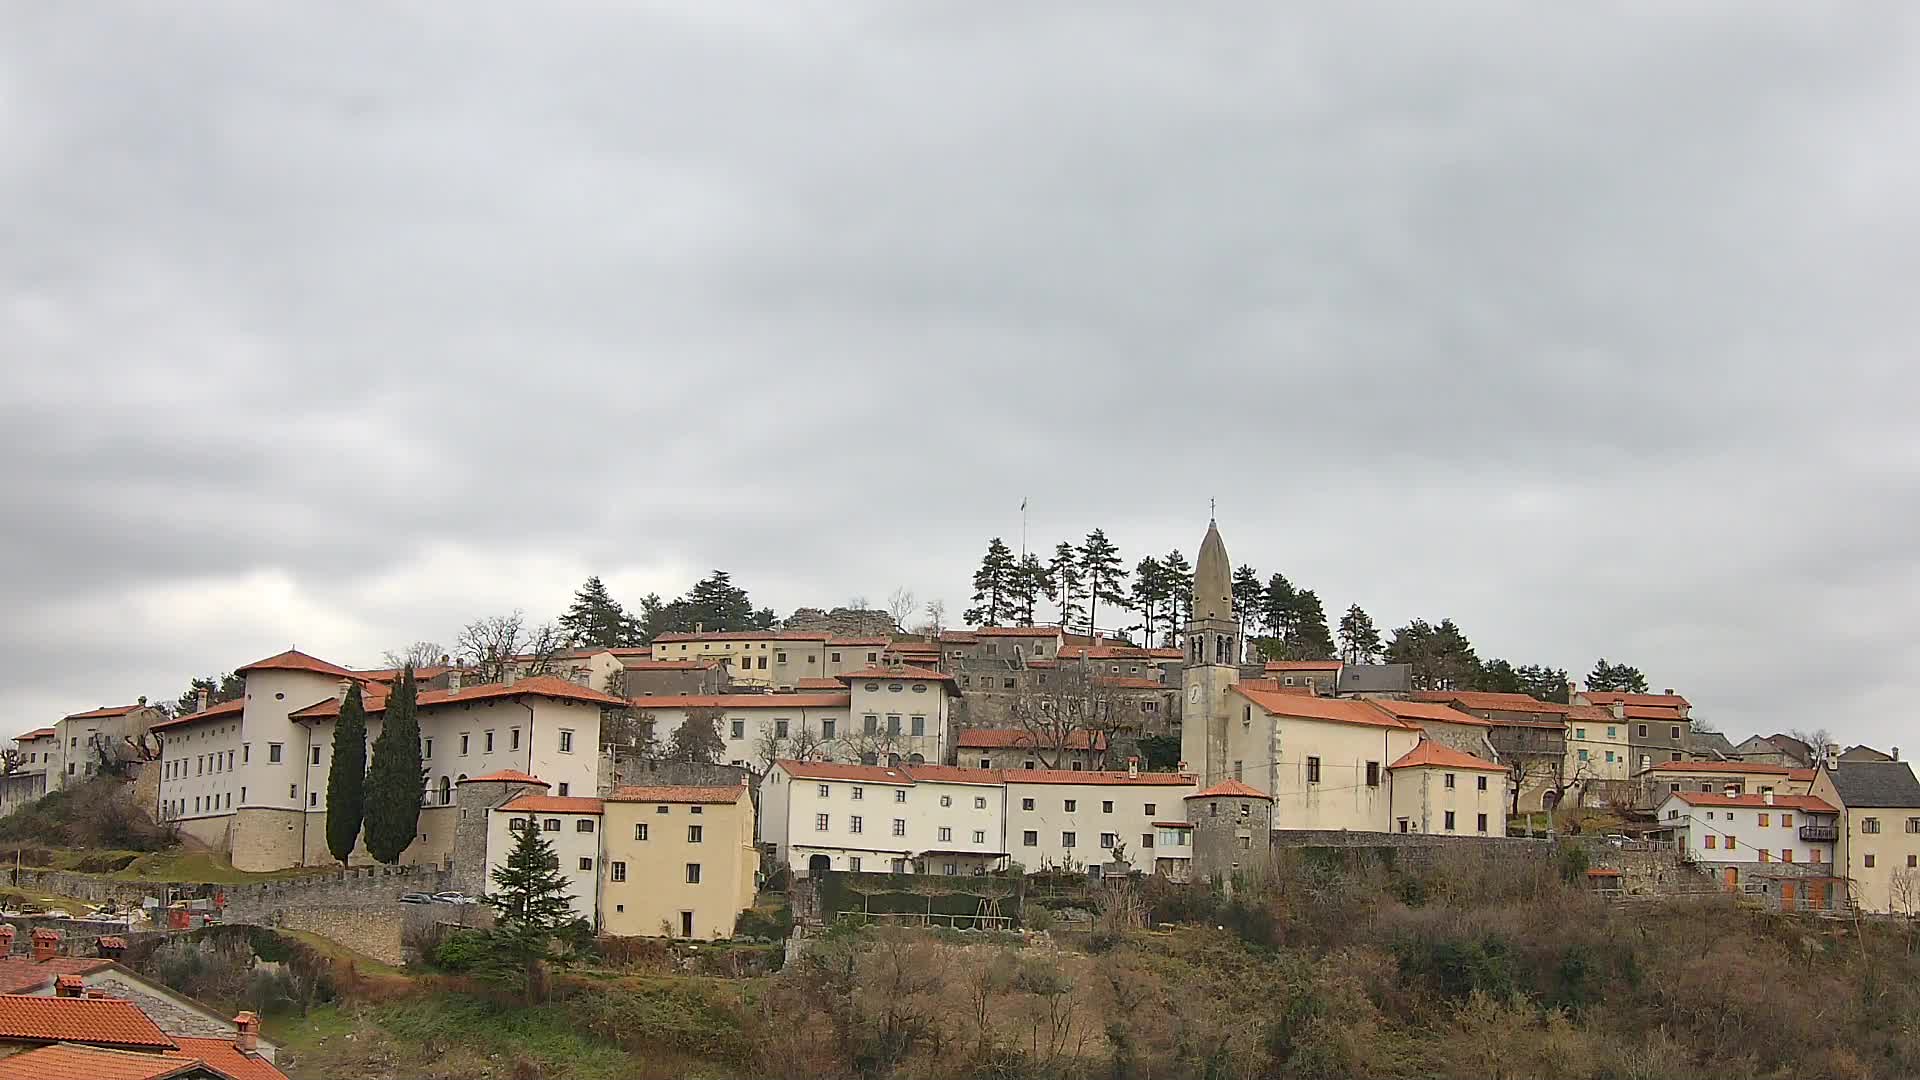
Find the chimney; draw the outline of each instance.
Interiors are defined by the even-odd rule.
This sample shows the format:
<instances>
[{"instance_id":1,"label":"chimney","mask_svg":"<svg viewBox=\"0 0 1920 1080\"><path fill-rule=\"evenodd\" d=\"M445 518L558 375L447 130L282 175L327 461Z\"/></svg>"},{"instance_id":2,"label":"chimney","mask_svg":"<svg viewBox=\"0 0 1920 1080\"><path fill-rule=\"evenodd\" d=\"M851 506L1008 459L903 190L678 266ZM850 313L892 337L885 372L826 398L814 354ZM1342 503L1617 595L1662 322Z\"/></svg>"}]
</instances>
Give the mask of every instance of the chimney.
<instances>
[{"instance_id":1,"label":"chimney","mask_svg":"<svg viewBox=\"0 0 1920 1080\"><path fill-rule=\"evenodd\" d=\"M126 948L126 942L123 936L103 936L96 940L96 949L99 956L106 959L117 960L121 957Z\"/></svg>"},{"instance_id":2,"label":"chimney","mask_svg":"<svg viewBox=\"0 0 1920 1080\"><path fill-rule=\"evenodd\" d=\"M1735 784L1730 783L1724 786L1724 795L1729 798L1736 798L1741 794L1739 786Z\"/></svg>"},{"instance_id":3,"label":"chimney","mask_svg":"<svg viewBox=\"0 0 1920 1080\"><path fill-rule=\"evenodd\" d=\"M0 924L0 957L4 957L12 952L13 945L17 932L15 927L11 924Z\"/></svg>"},{"instance_id":4,"label":"chimney","mask_svg":"<svg viewBox=\"0 0 1920 1080\"><path fill-rule=\"evenodd\" d=\"M338 683L336 691L336 700L343 703L350 692L353 684L351 679L343 678Z\"/></svg>"},{"instance_id":5,"label":"chimney","mask_svg":"<svg viewBox=\"0 0 1920 1080\"><path fill-rule=\"evenodd\" d=\"M202 712L206 711L209 706L209 690L203 687L198 693L198 707L197 711Z\"/></svg>"},{"instance_id":6,"label":"chimney","mask_svg":"<svg viewBox=\"0 0 1920 1080\"><path fill-rule=\"evenodd\" d=\"M1775 805L1774 792L1770 789L1763 791L1762 795L1764 804L1770 806Z\"/></svg>"},{"instance_id":7,"label":"chimney","mask_svg":"<svg viewBox=\"0 0 1920 1080\"><path fill-rule=\"evenodd\" d=\"M1569 704L1573 703L1579 692L1577 681L1569 681L1566 685Z\"/></svg>"},{"instance_id":8,"label":"chimney","mask_svg":"<svg viewBox=\"0 0 1920 1080\"><path fill-rule=\"evenodd\" d=\"M506 667L503 674L502 685L511 687L518 679L518 668L517 664L509 663Z\"/></svg>"},{"instance_id":9,"label":"chimney","mask_svg":"<svg viewBox=\"0 0 1920 1080\"><path fill-rule=\"evenodd\" d=\"M1612 714L1616 720L1624 721L1624 703L1620 702L1614 702L1611 707Z\"/></svg>"},{"instance_id":10,"label":"chimney","mask_svg":"<svg viewBox=\"0 0 1920 1080\"><path fill-rule=\"evenodd\" d=\"M244 1011L237 1014L233 1019L236 1028L234 1038L235 1049L243 1054L253 1054L257 1052L259 1028L259 1017L251 1011Z\"/></svg>"},{"instance_id":11,"label":"chimney","mask_svg":"<svg viewBox=\"0 0 1920 1080\"><path fill-rule=\"evenodd\" d=\"M457 668L451 668L448 673L448 695L454 695L459 693L462 688L462 672Z\"/></svg>"},{"instance_id":12,"label":"chimney","mask_svg":"<svg viewBox=\"0 0 1920 1080\"><path fill-rule=\"evenodd\" d=\"M1130 779L1137 779L1140 774L1140 759L1136 756L1130 756L1128 759L1128 774Z\"/></svg>"},{"instance_id":13,"label":"chimney","mask_svg":"<svg viewBox=\"0 0 1920 1080\"><path fill-rule=\"evenodd\" d=\"M696 621L695 634L704 634L704 621Z\"/></svg>"},{"instance_id":14,"label":"chimney","mask_svg":"<svg viewBox=\"0 0 1920 1080\"><path fill-rule=\"evenodd\" d=\"M444 667L450 667L450 654L443 653L439 660L439 666Z\"/></svg>"},{"instance_id":15,"label":"chimney","mask_svg":"<svg viewBox=\"0 0 1920 1080\"><path fill-rule=\"evenodd\" d=\"M1894 745L1891 749L1891 759L1896 762L1900 760L1900 748Z\"/></svg>"},{"instance_id":16,"label":"chimney","mask_svg":"<svg viewBox=\"0 0 1920 1080\"><path fill-rule=\"evenodd\" d=\"M58 932L48 929L37 929L32 934L32 957L35 962L44 962L54 958L60 953L61 936Z\"/></svg>"},{"instance_id":17,"label":"chimney","mask_svg":"<svg viewBox=\"0 0 1920 1080\"><path fill-rule=\"evenodd\" d=\"M146 696L142 695L138 697L137 702L138 706L145 708L148 700Z\"/></svg>"},{"instance_id":18,"label":"chimney","mask_svg":"<svg viewBox=\"0 0 1920 1080\"><path fill-rule=\"evenodd\" d=\"M1664 689L1662 693L1666 696L1676 696L1676 692L1674 688L1669 687Z\"/></svg>"},{"instance_id":19,"label":"chimney","mask_svg":"<svg viewBox=\"0 0 1920 1080\"><path fill-rule=\"evenodd\" d=\"M86 987L83 978L76 974L61 974L56 977L55 984L55 996L63 998L76 998L84 996Z\"/></svg>"}]
</instances>

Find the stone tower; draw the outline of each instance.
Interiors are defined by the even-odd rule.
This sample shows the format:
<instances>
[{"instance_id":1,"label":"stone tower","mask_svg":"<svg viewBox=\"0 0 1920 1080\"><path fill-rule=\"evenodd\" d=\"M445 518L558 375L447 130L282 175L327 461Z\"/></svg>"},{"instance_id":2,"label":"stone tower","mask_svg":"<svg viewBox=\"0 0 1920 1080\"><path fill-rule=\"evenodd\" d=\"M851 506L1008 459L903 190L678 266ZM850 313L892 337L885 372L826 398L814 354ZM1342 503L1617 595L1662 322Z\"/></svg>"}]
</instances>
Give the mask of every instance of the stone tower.
<instances>
[{"instance_id":1,"label":"stone tower","mask_svg":"<svg viewBox=\"0 0 1920 1080\"><path fill-rule=\"evenodd\" d=\"M1233 612L1230 562L1215 522L1211 520L1196 562L1189 620L1185 626L1186 654L1182 676L1183 695L1182 756L1203 787L1227 779L1228 689L1239 680L1240 626Z\"/></svg>"}]
</instances>

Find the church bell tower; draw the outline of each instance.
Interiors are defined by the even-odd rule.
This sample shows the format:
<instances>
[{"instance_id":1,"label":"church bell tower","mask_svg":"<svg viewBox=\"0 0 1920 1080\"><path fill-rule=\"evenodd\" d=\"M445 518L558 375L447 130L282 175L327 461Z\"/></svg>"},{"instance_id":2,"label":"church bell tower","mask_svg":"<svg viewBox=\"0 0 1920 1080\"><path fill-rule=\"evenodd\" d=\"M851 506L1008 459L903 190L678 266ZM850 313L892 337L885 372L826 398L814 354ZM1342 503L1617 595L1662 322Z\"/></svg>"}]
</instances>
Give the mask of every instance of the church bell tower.
<instances>
[{"instance_id":1,"label":"church bell tower","mask_svg":"<svg viewBox=\"0 0 1920 1080\"><path fill-rule=\"evenodd\" d=\"M1241 626L1233 611L1230 561L1215 522L1211 520L1196 562L1189 619L1185 627L1186 656L1183 669L1182 756L1204 788L1227 778L1229 705L1226 692L1239 680L1238 659L1242 651Z\"/></svg>"}]
</instances>

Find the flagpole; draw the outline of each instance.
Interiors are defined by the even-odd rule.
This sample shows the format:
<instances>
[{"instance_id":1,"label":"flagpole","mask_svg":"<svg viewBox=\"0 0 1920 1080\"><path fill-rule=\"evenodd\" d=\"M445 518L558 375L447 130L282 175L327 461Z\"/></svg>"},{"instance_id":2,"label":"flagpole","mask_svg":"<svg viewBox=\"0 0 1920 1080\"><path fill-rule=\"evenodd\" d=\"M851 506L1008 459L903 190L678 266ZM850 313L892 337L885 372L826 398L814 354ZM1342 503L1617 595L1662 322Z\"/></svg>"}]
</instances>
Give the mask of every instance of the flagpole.
<instances>
[{"instance_id":1,"label":"flagpole","mask_svg":"<svg viewBox=\"0 0 1920 1080\"><path fill-rule=\"evenodd\" d=\"M1027 506L1028 502L1027 497L1023 497L1021 508L1022 516L1022 540L1021 557L1023 564L1027 554L1028 514Z\"/></svg>"}]
</instances>

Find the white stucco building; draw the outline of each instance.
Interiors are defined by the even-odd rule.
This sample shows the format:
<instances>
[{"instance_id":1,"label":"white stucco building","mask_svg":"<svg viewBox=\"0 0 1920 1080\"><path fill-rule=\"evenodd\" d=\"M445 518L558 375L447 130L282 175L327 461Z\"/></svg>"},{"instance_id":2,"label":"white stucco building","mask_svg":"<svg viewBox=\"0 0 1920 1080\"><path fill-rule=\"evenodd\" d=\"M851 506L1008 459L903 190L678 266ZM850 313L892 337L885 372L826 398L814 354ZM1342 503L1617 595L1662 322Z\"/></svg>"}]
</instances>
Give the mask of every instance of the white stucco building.
<instances>
[{"instance_id":1,"label":"white stucco building","mask_svg":"<svg viewBox=\"0 0 1920 1080\"><path fill-rule=\"evenodd\" d=\"M600 927L599 886L603 848L603 802L597 798L523 794L492 810L488 823L486 880L489 893L493 890L493 870L506 863L515 845L517 830L532 828L553 846L560 872L567 877L571 904L576 915Z\"/></svg>"},{"instance_id":2,"label":"white stucco building","mask_svg":"<svg viewBox=\"0 0 1920 1080\"><path fill-rule=\"evenodd\" d=\"M1003 772L1007 794L1007 846L1013 858L1030 872L1055 868L1077 868L1109 862L1121 848L1132 867L1153 873L1165 831L1177 834L1164 838L1176 847L1184 847L1186 814L1183 798L1198 789L1194 776L1183 774L1018 769ZM1187 857L1181 853L1169 853L1168 858Z\"/></svg>"},{"instance_id":3,"label":"white stucco building","mask_svg":"<svg viewBox=\"0 0 1920 1080\"><path fill-rule=\"evenodd\" d=\"M1810 795L1681 791L1669 793L1655 811L1660 827L1671 832L1677 849L1687 858L1703 863L1834 863L1834 829L1840 810L1821 799Z\"/></svg>"},{"instance_id":4,"label":"white stucco building","mask_svg":"<svg viewBox=\"0 0 1920 1080\"><path fill-rule=\"evenodd\" d=\"M818 870L953 874L997 869L1005 862L1005 788L1000 771L936 766L878 766L823 762L778 761L770 770L761 788L760 836L799 877Z\"/></svg>"}]
</instances>

